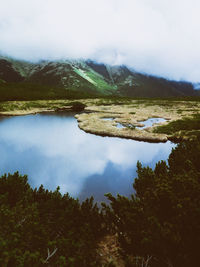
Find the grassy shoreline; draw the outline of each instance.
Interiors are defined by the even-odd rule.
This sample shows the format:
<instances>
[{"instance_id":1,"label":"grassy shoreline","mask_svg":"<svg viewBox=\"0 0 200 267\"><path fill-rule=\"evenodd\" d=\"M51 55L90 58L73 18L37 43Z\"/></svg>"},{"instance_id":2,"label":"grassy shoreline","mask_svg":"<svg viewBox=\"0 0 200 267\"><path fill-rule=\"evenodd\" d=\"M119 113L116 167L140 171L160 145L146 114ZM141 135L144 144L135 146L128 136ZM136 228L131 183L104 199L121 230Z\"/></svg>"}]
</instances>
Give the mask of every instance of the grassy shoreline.
<instances>
[{"instance_id":1,"label":"grassy shoreline","mask_svg":"<svg viewBox=\"0 0 200 267\"><path fill-rule=\"evenodd\" d=\"M132 139L141 141L154 142L166 142L167 140L178 141L190 139L193 139L200 134L199 121L200 103L199 99L195 100L165 99L137 99L115 98L89 98L91 99L46 100L24 101L12 101L0 102L0 116L16 116L41 113L44 112L69 111L73 110L77 112L76 116L80 128L86 132L103 136L109 136ZM136 129L135 126L141 126L140 122L154 117L165 118L167 121L161 124L156 124L143 130ZM129 126L122 129L116 128L117 122ZM113 118L113 121L104 121L105 116L107 118ZM87 113L78 114L84 109ZM185 127L189 123L189 128Z\"/></svg>"}]
</instances>

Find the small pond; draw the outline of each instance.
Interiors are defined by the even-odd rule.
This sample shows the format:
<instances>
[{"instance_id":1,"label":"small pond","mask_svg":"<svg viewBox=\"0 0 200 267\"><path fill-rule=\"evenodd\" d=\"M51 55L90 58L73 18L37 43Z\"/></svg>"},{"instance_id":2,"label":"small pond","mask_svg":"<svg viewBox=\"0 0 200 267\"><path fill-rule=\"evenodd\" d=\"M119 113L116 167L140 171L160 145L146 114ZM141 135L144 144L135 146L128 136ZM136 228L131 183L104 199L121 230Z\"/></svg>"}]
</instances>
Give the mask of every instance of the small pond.
<instances>
[{"instance_id":1,"label":"small pond","mask_svg":"<svg viewBox=\"0 0 200 267\"><path fill-rule=\"evenodd\" d=\"M50 113L48 114L42 114L3 118L0 119L0 175L5 173L18 171L22 174L28 174L29 183L34 187L39 187L42 183L47 189L55 190L59 185L62 193L69 192L73 197L78 197L82 200L92 195L94 196L96 201L105 201L104 194L110 192L115 195L118 193L128 196L133 192L132 185L134 177L136 177L136 166L138 159L145 165L149 165L153 167L158 160L166 160L172 149L175 145L170 142L164 143L150 143L124 139L107 137L102 137L86 133L78 128L77 120L69 113Z\"/></svg>"},{"instance_id":2,"label":"small pond","mask_svg":"<svg viewBox=\"0 0 200 267\"><path fill-rule=\"evenodd\" d=\"M138 122L142 124L145 126L137 127L136 128L141 130L152 126L154 124L156 124L161 123L166 121L166 119L162 118L150 118L150 119L143 121Z\"/></svg>"},{"instance_id":3,"label":"small pond","mask_svg":"<svg viewBox=\"0 0 200 267\"><path fill-rule=\"evenodd\" d=\"M126 126L122 124L117 122L116 125L117 128L120 129L126 128ZM115 119L113 118L101 118L105 121L112 121Z\"/></svg>"},{"instance_id":4,"label":"small pond","mask_svg":"<svg viewBox=\"0 0 200 267\"><path fill-rule=\"evenodd\" d=\"M152 124L159 123L167 121L165 120L167 119L159 118L150 118L150 119L143 121L138 122L142 124L145 126L137 127L135 128L141 130L152 126L154 125Z\"/></svg>"},{"instance_id":5,"label":"small pond","mask_svg":"<svg viewBox=\"0 0 200 267\"><path fill-rule=\"evenodd\" d=\"M152 118L148 119L144 121L140 121L139 123L145 126L139 126L135 127L134 125L130 124L126 124L118 123L117 121L116 126L117 128L121 129L129 127L134 128L141 130L142 130L149 127L153 126L153 124L156 124L161 123L166 121L166 119L162 118ZM113 118L103 118L104 121L112 121L115 119Z\"/></svg>"}]
</instances>

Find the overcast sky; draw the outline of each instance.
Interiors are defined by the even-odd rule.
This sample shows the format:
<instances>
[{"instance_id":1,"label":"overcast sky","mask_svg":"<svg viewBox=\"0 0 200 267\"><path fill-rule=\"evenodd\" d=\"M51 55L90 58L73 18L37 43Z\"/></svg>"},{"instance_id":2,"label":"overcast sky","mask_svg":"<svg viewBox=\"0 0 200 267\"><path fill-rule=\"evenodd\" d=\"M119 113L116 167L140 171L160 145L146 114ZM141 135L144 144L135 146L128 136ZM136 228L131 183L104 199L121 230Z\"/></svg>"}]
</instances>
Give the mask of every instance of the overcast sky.
<instances>
[{"instance_id":1,"label":"overcast sky","mask_svg":"<svg viewBox=\"0 0 200 267\"><path fill-rule=\"evenodd\" d=\"M111 64L125 64L130 66L139 71L179 80L186 80L194 82L200 82L200 0L0 0L0 53L18 58L27 60L50 59L73 58L87 58Z\"/></svg>"}]
</instances>

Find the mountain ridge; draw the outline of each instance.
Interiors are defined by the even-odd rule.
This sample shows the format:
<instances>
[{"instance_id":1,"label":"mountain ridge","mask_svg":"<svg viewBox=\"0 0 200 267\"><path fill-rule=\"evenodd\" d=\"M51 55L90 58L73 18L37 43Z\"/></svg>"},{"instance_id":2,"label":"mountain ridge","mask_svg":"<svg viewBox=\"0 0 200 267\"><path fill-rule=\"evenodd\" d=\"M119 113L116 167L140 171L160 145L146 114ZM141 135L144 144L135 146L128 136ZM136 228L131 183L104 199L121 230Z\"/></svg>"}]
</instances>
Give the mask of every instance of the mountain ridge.
<instances>
[{"instance_id":1,"label":"mountain ridge","mask_svg":"<svg viewBox=\"0 0 200 267\"><path fill-rule=\"evenodd\" d=\"M136 97L170 97L195 96L199 95L199 91L195 90L191 82L179 82L167 80L163 78L153 76L136 72L125 66L113 66L88 60L63 60L55 61L45 60L35 63L18 60L0 56L0 97L6 96L6 92L11 98L11 93L9 90L17 92L17 88L23 88L24 93L26 93L26 86L29 94L34 93L30 90L37 91L40 87L43 93L45 88L46 97L59 97L60 93L64 98L73 93L82 95L101 96L113 96ZM14 88L14 85L16 90L9 88Z\"/></svg>"}]
</instances>

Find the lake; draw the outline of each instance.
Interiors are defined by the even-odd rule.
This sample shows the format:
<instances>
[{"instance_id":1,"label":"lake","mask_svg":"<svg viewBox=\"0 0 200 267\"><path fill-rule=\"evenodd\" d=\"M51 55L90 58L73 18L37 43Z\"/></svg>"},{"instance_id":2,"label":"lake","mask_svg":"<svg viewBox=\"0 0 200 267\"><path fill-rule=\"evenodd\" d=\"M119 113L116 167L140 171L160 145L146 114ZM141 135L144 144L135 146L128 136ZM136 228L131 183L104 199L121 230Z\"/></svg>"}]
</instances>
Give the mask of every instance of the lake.
<instances>
[{"instance_id":1,"label":"lake","mask_svg":"<svg viewBox=\"0 0 200 267\"><path fill-rule=\"evenodd\" d=\"M20 174L27 174L29 182L32 187L39 187L42 183L46 189L55 190L58 185L61 189L61 193L69 192L71 196L80 198L82 200L92 195L94 196L96 201L105 201L104 194L110 192L115 195L118 193L128 196L133 192L132 185L133 181L136 176L136 166L138 159L142 164L154 167L156 162L160 160L166 160L175 144L170 142L164 143L150 143L124 139L107 137L102 137L86 133L78 128L78 124L72 113L65 113L51 113L13 117L0 117L0 175L5 173L19 171Z\"/></svg>"}]
</instances>

